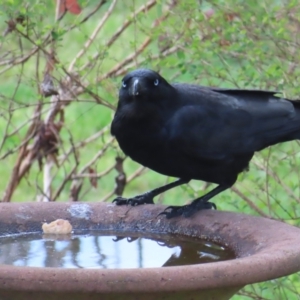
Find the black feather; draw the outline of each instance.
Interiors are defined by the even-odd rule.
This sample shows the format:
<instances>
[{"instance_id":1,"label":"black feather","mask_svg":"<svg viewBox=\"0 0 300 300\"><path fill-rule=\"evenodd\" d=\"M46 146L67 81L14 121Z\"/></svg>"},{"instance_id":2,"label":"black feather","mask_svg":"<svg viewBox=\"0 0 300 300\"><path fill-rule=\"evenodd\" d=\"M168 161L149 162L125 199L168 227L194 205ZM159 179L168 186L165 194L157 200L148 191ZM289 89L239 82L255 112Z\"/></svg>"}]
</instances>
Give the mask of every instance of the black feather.
<instances>
[{"instance_id":1,"label":"black feather","mask_svg":"<svg viewBox=\"0 0 300 300\"><path fill-rule=\"evenodd\" d=\"M189 205L181 207L171 207L164 213L169 217L181 215L189 216L198 210L215 206L207 201L234 184L239 173L246 169L255 151L259 151L271 145L300 138L300 111L299 102L278 97L275 91L246 90L236 89L224 89L176 83L170 84L156 72L145 69L139 69L129 73L123 78L124 86L120 89L118 107L111 126L111 132L116 138L124 153L139 163L161 174L181 178L176 182L130 199L116 198L116 204L123 204L129 203L135 205L145 203L153 203L153 198L160 193L192 179L196 179L215 183L219 186L204 196L195 200Z\"/></svg>"}]
</instances>

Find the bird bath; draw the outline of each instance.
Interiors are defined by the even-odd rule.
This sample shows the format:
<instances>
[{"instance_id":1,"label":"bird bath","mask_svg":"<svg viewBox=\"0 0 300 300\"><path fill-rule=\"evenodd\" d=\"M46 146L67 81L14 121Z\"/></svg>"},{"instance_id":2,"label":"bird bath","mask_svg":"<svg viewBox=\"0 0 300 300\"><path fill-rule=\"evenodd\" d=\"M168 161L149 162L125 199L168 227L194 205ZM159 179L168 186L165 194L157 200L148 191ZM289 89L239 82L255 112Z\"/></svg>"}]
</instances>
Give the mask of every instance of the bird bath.
<instances>
[{"instance_id":1,"label":"bird bath","mask_svg":"<svg viewBox=\"0 0 300 300\"><path fill-rule=\"evenodd\" d=\"M0 207L0 236L22 233L41 233L42 223L60 219L69 220L73 227L74 233L82 231L94 231L111 232L128 235L141 235L174 234L180 236L199 238L229 247L236 255L235 259L210 263L180 266L128 269L79 268L37 267L0 265L0 299L41 299L45 300L68 299L76 300L93 299L185 299L211 299L222 300L228 299L245 285L285 276L300 270L300 229L286 224L268 219L227 212L208 210L199 212L190 218L181 218L168 219L157 215L166 207L159 205L143 205L136 207L118 206L101 203L42 203L8 204L3 203ZM2 253L0 243L0 258Z\"/></svg>"}]
</instances>

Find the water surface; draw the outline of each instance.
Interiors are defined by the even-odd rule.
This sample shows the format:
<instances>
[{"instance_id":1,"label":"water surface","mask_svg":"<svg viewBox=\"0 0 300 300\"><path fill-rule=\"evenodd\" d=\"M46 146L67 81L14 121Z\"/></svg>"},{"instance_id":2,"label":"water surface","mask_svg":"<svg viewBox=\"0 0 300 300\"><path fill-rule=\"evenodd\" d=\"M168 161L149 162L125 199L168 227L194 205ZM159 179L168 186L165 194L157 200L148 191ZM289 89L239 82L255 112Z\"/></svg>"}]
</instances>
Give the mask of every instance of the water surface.
<instances>
[{"instance_id":1,"label":"water surface","mask_svg":"<svg viewBox=\"0 0 300 300\"><path fill-rule=\"evenodd\" d=\"M189 238L181 236L171 235L148 235L147 238L136 235L130 237L124 236L117 236L101 232L90 232L83 234L73 234L69 236L54 236L44 235L40 233L28 234L0 237L0 264L5 264L17 266L46 267L77 268L119 269L128 268L144 268L186 265L220 261L234 258L234 253L230 250L213 243L195 238Z\"/></svg>"}]
</instances>

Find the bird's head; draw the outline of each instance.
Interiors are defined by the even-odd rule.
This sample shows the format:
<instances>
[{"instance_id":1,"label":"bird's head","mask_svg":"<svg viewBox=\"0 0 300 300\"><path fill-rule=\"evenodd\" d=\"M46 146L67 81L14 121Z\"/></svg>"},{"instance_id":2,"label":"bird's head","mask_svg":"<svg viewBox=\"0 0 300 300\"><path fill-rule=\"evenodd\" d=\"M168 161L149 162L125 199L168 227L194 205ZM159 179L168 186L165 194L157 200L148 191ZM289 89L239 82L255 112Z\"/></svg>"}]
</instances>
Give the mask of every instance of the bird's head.
<instances>
[{"instance_id":1,"label":"bird's head","mask_svg":"<svg viewBox=\"0 0 300 300\"><path fill-rule=\"evenodd\" d=\"M165 79L156 72L148 69L138 69L129 73L124 77L122 81L122 85L119 92L119 101L129 103L134 101L139 103L144 102L149 102L153 103L162 101L164 98L168 97L173 88Z\"/></svg>"},{"instance_id":2,"label":"bird's head","mask_svg":"<svg viewBox=\"0 0 300 300\"><path fill-rule=\"evenodd\" d=\"M152 132L156 132L157 128L161 128L163 119L165 119L170 110L170 102L177 98L174 95L176 92L175 88L171 85L161 76L157 72L147 69L138 69L128 73L124 78L123 78L119 93L119 100L116 112L111 127L111 133L116 136L124 136L123 127L127 124L131 125L137 129L144 128L144 126L152 128Z\"/></svg>"}]
</instances>

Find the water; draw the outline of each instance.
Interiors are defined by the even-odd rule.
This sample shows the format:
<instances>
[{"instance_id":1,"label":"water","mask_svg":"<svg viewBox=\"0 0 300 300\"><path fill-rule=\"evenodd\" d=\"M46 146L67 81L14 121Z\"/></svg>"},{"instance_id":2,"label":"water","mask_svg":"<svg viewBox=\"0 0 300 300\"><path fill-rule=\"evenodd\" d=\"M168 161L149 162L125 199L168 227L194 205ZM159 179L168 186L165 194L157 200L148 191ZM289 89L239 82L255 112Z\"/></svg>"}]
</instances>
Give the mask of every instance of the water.
<instances>
[{"instance_id":1,"label":"water","mask_svg":"<svg viewBox=\"0 0 300 300\"><path fill-rule=\"evenodd\" d=\"M168 266L174 266L214 262L231 259L234 259L234 253L230 250L213 243L198 239L171 235L150 235L146 238L142 238L137 235L131 237L107 235L97 232L91 232L87 234L81 234L66 236L44 236L40 233L19 235L0 237L0 264L19 266L44 267L79 268L115 269L128 268L146 268Z\"/></svg>"}]
</instances>

